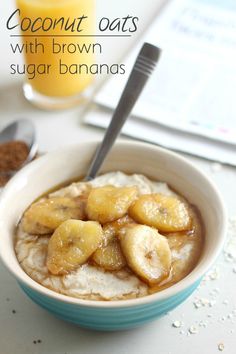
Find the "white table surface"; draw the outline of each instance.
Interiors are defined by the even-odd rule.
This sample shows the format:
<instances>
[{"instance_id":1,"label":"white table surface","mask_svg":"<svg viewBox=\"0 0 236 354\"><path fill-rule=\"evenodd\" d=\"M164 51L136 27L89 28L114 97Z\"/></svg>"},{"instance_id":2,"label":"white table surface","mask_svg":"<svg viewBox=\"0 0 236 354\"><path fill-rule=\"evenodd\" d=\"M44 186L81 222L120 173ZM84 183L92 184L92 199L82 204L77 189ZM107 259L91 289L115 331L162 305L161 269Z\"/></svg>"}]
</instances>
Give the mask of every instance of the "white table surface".
<instances>
[{"instance_id":1,"label":"white table surface","mask_svg":"<svg viewBox=\"0 0 236 354\"><path fill-rule=\"evenodd\" d=\"M101 333L84 330L55 318L34 304L24 295L11 275L0 264L0 354L111 354L182 354L219 353L218 344L223 342L224 346L223 353L232 354L236 353L236 264L232 262L227 262L222 254L212 272L193 295L184 303L164 317L141 328L124 332L106 333ZM4 28L6 19L14 7L14 1L8 0L1 4L0 34L1 44L0 88L0 127L19 117L28 117L35 123L40 151L49 151L60 146L102 137L103 132L98 129L85 126L82 123L85 107L59 112L44 112L33 107L23 99L21 91L21 82L9 74L9 64L13 59L9 49L9 35ZM231 167L223 166L218 170L211 162L192 157L187 157L210 176L215 181L223 195L228 208L230 217L236 217L236 195L235 191L236 169ZM97 0L98 11L101 16L124 16L128 14L138 15L141 19L141 29L145 28L153 15L156 5L152 0L139 1L135 0L121 0L117 1ZM123 40L110 50L107 42L104 44L105 52L104 57L111 62L122 56L131 44L131 40ZM194 303L199 297L206 305L196 309ZM197 334L190 334L188 331L191 326L196 326ZM181 328L176 328L172 326L174 321L181 321ZM34 345L34 340L42 340Z\"/></svg>"}]
</instances>

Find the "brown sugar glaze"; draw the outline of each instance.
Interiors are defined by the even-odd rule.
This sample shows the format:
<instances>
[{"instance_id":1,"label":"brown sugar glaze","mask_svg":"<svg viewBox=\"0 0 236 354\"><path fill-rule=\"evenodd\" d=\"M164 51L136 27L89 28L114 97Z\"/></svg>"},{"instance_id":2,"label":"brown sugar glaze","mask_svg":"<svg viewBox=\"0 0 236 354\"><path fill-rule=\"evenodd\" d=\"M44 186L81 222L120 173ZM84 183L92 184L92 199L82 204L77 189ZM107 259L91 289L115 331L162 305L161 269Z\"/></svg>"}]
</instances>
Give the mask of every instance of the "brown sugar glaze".
<instances>
[{"instance_id":1,"label":"brown sugar glaze","mask_svg":"<svg viewBox=\"0 0 236 354\"><path fill-rule=\"evenodd\" d=\"M176 255L173 259L170 272L168 277L162 280L159 284L153 285L148 285L147 294L151 294L162 290L174 284L182 279L186 276L193 270L200 258L204 244L204 227L199 213L196 207L190 204L184 199L188 206L188 209L191 216L192 223L190 229L186 231L172 232L159 232L167 238L171 251ZM131 224L138 224L130 216L127 215L115 221L103 225L103 228L112 228L112 232L116 235L119 234L120 229ZM104 273L113 273L119 278L126 277L134 274L127 264L122 270L116 271L110 271L103 269ZM26 272L30 276L43 285L55 291L51 285L45 285L40 279L40 277L34 276L34 272L28 272L22 263L21 264ZM88 299L102 300L106 300L108 299L101 296L76 295L76 297ZM69 183L65 183L44 194L43 197L44 197L56 190L58 190L66 186L70 185L71 181ZM125 299L143 296L143 295L126 294L118 299ZM94 266L97 268L102 268L96 264L91 257L87 262L88 265ZM45 238L44 252L47 253L47 243L51 235L46 235ZM64 288L64 283L62 282L61 290L55 290L67 295L69 294ZM84 199L88 198L86 193L80 197ZM190 256L186 256L188 252L190 252ZM112 298L108 300L116 300L116 298ZM144 282L145 286L148 284Z\"/></svg>"}]
</instances>

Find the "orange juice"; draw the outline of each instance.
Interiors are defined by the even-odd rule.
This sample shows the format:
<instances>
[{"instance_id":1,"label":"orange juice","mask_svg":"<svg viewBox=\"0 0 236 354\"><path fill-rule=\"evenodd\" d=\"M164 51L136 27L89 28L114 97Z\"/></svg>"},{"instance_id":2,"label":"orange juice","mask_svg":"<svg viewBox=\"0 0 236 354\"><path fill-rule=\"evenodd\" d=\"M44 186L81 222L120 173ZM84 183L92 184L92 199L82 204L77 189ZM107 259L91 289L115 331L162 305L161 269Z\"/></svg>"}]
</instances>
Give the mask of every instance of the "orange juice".
<instances>
[{"instance_id":1,"label":"orange juice","mask_svg":"<svg viewBox=\"0 0 236 354\"><path fill-rule=\"evenodd\" d=\"M93 35L95 31L95 0L16 0L17 6L20 11L21 34L23 35L24 51L25 61L26 65L35 64L38 70L33 78L28 73L28 82L34 91L44 96L57 98L68 97L76 95L83 91L92 81L93 75L85 70L76 74L74 69L70 72L68 68L74 68L76 64L86 64L89 66L94 63L94 52L92 51L93 37L86 37L86 35ZM33 43L30 51L30 43Z\"/></svg>"}]
</instances>

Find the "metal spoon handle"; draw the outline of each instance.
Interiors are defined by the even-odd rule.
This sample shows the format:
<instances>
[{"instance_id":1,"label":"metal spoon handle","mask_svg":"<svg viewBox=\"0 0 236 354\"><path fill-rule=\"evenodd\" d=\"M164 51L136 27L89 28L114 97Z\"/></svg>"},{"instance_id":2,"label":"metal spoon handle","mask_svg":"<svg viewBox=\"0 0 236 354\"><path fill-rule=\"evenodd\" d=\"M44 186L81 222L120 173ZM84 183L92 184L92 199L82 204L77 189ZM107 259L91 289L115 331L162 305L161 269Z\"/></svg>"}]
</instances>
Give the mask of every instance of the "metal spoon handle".
<instances>
[{"instance_id":1,"label":"metal spoon handle","mask_svg":"<svg viewBox=\"0 0 236 354\"><path fill-rule=\"evenodd\" d=\"M138 55L131 72L116 109L115 110L109 126L102 142L98 148L94 156L85 180L88 181L95 177L109 151L121 130L125 122L143 89L148 79L152 73L160 56L161 51L159 48L148 43L145 42Z\"/></svg>"}]
</instances>

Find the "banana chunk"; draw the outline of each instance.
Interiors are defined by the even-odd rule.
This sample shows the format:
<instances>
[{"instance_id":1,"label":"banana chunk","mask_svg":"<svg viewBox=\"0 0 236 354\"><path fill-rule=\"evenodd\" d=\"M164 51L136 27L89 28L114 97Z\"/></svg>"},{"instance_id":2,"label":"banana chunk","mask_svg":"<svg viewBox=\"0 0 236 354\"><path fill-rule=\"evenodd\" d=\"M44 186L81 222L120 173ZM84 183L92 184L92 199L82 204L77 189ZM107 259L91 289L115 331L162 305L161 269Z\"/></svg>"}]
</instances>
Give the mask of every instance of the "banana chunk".
<instances>
[{"instance_id":1,"label":"banana chunk","mask_svg":"<svg viewBox=\"0 0 236 354\"><path fill-rule=\"evenodd\" d=\"M191 272L200 257L203 247L203 231L202 222L200 216L196 210L193 207L190 212L192 219L192 230L170 233L166 234L167 239L171 250L172 256L172 276L171 281L176 282L184 277Z\"/></svg>"},{"instance_id":2,"label":"banana chunk","mask_svg":"<svg viewBox=\"0 0 236 354\"><path fill-rule=\"evenodd\" d=\"M112 271L116 271L122 269L127 264L124 256L121 250L121 248L118 240L114 240L111 242L105 247L100 248L96 250L92 257L93 261L98 265L106 270Z\"/></svg>"},{"instance_id":3,"label":"banana chunk","mask_svg":"<svg viewBox=\"0 0 236 354\"><path fill-rule=\"evenodd\" d=\"M136 224L136 222L127 215L125 215L125 216L114 221L113 222L107 223L103 226L104 236L104 241L103 246L107 246L109 242L113 241L115 238L116 240L120 230L120 229L131 224Z\"/></svg>"},{"instance_id":4,"label":"banana chunk","mask_svg":"<svg viewBox=\"0 0 236 354\"><path fill-rule=\"evenodd\" d=\"M121 229L119 237L120 237L121 247L129 266L137 276L150 285L156 284L168 276L171 266L171 252L166 238L159 234L157 230L145 225L138 225L134 226L132 225L128 227Z\"/></svg>"},{"instance_id":5,"label":"banana chunk","mask_svg":"<svg viewBox=\"0 0 236 354\"><path fill-rule=\"evenodd\" d=\"M51 233L63 222L69 219L84 219L85 215L85 201L84 199L64 197L53 197L35 203L31 205L24 215L22 221L22 227L23 231L27 233L32 234L42 235Z\"/></svg>"},{"instance_id":6,"label":"banana chunk","mask_svg":"<svg viewBox=\"0 0 236 354\"><path fill-rule=\"evenodd\" d=\"M161 231L170 232L181 231L189 229L191 226L191 219L189 211L187 206L185 202L172 196L168 196L159 194L142 195L129 209L129 215L136 221L142 224L145 224L156 228Z\"/></svg>"},{"instance_id":7,"label":"banana chunk","mask_svg":"<svg viewBox=\"0 0 236 354\"><path fill-rule=\"evenodd\" d=\"M66 274L75 269L80 265L84 264L88 259L97 249L101 245L103 238L103 231L101 226L97 222L91 221L71 220L67 220L60 225L55 231L49 241L48 248L47 260L46 262L48 270L55 275L61 275Z\"/></svg>"},{"instance_id":8,"label":"banana chunk","mask_svg":"<svg viewBox=\"0 0 236 354\"><path fill-rule=\"evenodd\" d=\"M136 199L138 194L138 190L135 186L131 187L123 187L105 186L92 189L88 197L87 203L86 210L87 215L90 220L94 220L99 222L102 224L108 223L120 218L126 214L128 210L131 205Z\"/></svg>"},{"instance_id":9,"label":"banana chunk","mask_svg":"<svg viewBox=\"0 0 236 354\"><path fill-rule=\"evenodd\" d=\"M121 228L130 224L134 221L127 215L117 220L103 226L104 235L102 247L96 250L92 257L93 261L98 265L106 270L115 271L119 270L125 267L127 264L126 260L121 250L120 244L119 240L117 236Z\"/></svg>"}]
</instances>

